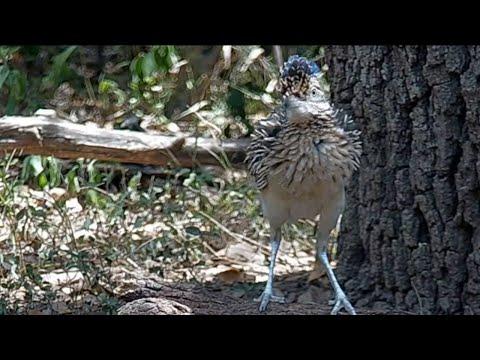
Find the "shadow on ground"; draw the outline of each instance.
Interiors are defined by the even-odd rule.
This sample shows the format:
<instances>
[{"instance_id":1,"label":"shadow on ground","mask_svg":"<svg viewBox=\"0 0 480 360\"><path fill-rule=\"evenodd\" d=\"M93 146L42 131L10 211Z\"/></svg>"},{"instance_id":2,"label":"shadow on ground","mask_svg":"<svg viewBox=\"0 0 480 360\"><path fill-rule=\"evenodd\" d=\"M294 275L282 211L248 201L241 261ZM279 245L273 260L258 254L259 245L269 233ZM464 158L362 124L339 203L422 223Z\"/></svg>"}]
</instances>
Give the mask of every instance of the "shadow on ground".
<instances>
[{"instance_id":1,"label":"shadow on ground","mask_svg":"<svg viewBox=\"0 0 480 360\"><path fill-rule=\"evenodd\" d=\"M119 315L160 315L183 314L208 315L261 315L258 311L258 304L254 301L261 293L266 283L250 283L246 282L229 284L217 281L202 283L195 282L175 283L165 283L151 277L139 280L137 288L130 291L120 298L125 304L118 309ZM307 283L309 272L300 272L276 277L276 287L286 299L286 304L270 303L266 315L330 315L331 307L327 302L334 296L326 283L321 280L317 280L313 283ZM390 314L404 314L406 313L392 310L377 310L357 308L356 310L359 315Z\"/></svg>"}]
</instances>

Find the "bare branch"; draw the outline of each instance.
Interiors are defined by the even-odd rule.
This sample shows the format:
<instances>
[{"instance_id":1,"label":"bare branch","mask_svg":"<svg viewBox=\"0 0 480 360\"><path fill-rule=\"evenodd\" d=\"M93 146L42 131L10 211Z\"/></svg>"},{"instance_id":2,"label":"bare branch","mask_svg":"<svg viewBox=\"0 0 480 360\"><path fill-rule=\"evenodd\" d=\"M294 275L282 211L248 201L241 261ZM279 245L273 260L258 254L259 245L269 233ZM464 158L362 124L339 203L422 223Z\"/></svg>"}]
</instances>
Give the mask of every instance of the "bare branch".
<instances>
[{"instance_id":1,"label":"bare branch","mask_svg":"<svg viewBox=\"0 0 480 360\"><path fill-rule=\"evenodd\" d=\"M19 149L25 154L49 155L66 159L87 158L125 163L162 166L170 164L186 167L193 167L199 165L222 165L219 160L226 156L229 162L233 167L242 168L245 155L245 150L248 145L249 139L223 140L208 138L195 138L182 135L178 136L155 135L125 130L110 130L77 124L51 115L47 116L39 115L30 117L10 116L0 118L0 151L7 152Z\"/></svg>"}]
</instances>

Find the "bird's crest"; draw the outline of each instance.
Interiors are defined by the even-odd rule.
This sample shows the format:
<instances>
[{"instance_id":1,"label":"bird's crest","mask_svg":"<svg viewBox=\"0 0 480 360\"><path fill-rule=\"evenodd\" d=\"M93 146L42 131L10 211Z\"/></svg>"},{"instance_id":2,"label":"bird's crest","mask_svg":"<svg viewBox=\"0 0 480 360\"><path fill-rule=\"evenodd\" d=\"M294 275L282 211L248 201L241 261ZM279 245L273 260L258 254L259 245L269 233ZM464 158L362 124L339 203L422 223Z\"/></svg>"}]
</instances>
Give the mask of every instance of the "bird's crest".
<instances>
[{"instance_id":1,"label":"bird's crest","mask_svg":"<svg viewBox=\"0 0 480 360\"><path fill-rule=\"evenodd\" d=\"M302 96L308 90L309 82L312 77L319 77L321 74L319 67L316 63L298 55L293 55L285 62L282 69L279 83L280 85L280 92L284 95L293 95Z\"/></svg>"}]
</instances>

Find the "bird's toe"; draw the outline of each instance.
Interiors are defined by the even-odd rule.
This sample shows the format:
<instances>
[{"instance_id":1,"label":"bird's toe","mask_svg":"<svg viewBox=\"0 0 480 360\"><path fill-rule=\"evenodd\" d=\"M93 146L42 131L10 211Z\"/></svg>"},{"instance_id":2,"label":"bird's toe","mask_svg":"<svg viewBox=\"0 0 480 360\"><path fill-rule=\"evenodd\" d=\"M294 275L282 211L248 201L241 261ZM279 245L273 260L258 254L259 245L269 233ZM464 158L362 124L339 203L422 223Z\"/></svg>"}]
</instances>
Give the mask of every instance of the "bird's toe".
<instances>
[{"instance_id":1,"label":"bird's toe","mask_svg":"<svg viewBox=\"0 0 480 360\"><path fill-rule=\"evenodd\" d=\"M338 294L335 299L336 300L329 301L329 305L335 304L331 312L331 315L337 315L339 311L343 308L351 315L356 315L356 312L354 308L349 301L345 294Z\"/></svg>"},{"instance_id":2,"label":"bird's toe","mask_svg":"<svg viewBox=\"0 0 480 360\"><path fill-rule=\"evenodd\" d=\"M259 311L262 312L266 311L267 307L270 302L285 303L285 298L286 297L273 295L271 292L264 291L260 297L253 300L256 302L260 302Z\"/></svg>"}]
</instances>

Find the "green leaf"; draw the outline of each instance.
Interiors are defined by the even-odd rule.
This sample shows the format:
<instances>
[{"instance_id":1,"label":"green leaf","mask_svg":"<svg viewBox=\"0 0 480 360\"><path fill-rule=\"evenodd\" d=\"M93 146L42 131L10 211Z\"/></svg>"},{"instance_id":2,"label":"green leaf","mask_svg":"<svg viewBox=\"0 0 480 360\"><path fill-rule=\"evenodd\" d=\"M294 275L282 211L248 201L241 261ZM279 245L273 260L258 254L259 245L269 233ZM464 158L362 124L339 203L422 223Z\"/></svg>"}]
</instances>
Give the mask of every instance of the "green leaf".
<instances>
[{"instance_id":1,"label":"green leaf","mask_svg":"<svg viewBox=\"0 0 480 360\"><path fill-rule=\"evenodd\" d=\"M5 108L6 115L14 115L16 112L17 101L15 99L13 92L10 92L9 95L7 103L6 110Z\"/></svg>"},{"instance_id":2,"label":"green leaf","mask_svg":"<svg viewBox=\"0 0 480 360\"><path fill-rule=\"evenodd\" d=\"M77 169L80 167L77 165L71 169L67 174L66 176L67 188L69 192L72 192L77 193L80 191L80 187L78 178L77 173Z\"/></svg>"},{"instance_id":3,"label":"green leaf","mask_svg":"<svg viewBox=\"0 0 480 360\"><path fill-rule=\"evenodd\" d=\"M46 173L41 173L39 177L38 178L38 183L39 187L43 189L48 186L48 180L46 175L44 174Z\"/></svg>"},{"instance_id":4,"label":"green leaf","mask_svg":"<svg viewBox=\"0 0 480 360\"><path fill-rule=\"evenodd\" d=\"M142 66L145 54L140 54L133 60L131 64L130 69L132 76L132 82L136 82L140 81L141 78L142 80Z\"/></svg>"},{"instance_id":5,"label":"green leaf","mask_svg":"<svg viewBox=\"0 0 480 360\"><path fill-rule=\"evenodd\" d=\"M171 68L172 64L170 53L168 46L156 46L158 47L154 47L151 51L154 55L155 60L157 65L157 71L164 73L168 71Z\"/></svg>"},{"instance_id":6,"label":"green leaf","mask_svg":"<svg viewBox=\"0 0 480 360\"><path fill-rule=\"evenodd\" d=\"M168 64L168 68L170 68L166 70L168 70L175 64L179 61L179 59L176 51L175 46L169 45L165 47L167 48L167 50L168 58L167 56Z\"/></svg>"},{"instance_id":7,"label":"green leaf","mask_svg":"<svg viewBox=\"0 0 480 360\"><path fill-rule=\"evenodd\" d=\"M188 187L192 185L196 180L197 178L197 174L193 172L192 172L187 179L184 180L183 185L183 186Z\"/></svg>"},{"instance_id":8,"label":"green leaf","mask_svg":"<svg viewBox=\"0 0 480 360\"><path fill-rule=\"evenodd\" d=\"M116 89L115 91L114 89L114 94L116 95L117 99L116 105L119 106L123 105L126 101L127 100L127 96L125 92L124 91L120 89Z\"/></svg>"},{"instance_id":9,"label":"green leaf","mask_svg":"<svg viewBox=\"0 0 480 360\"><path fill-rule=\"evenodd\" d=\"M141 172L137 172L129 181L128 183L128 187L130 191L136 190L140 182L142 175L142 173Z\"/></svg>"},{"instance_id":10,"label":"green leaf","mask_svg":"<svg viewBox=\"0 0 480 360\"><path fill-rule=\"evenodd\" d=\"M143 59L142 66L142 75L144 79L152 75L154 71L156 71L158 68L154 53L152 52L148 52Z\"/></svg>"},{"instance_id":11,"label":"green leaf","mask_svg":"<svg viewBox=\"0 0 480 360\"><path fill-rule=\"evenodd\" d=\"M24 181L28 180L28 177L29 179L31 173L31 169L29 165L30 157L31 156L27 156L23 161L22 165L22 169L20 177L21 180Z\"/></svg>"},{"instance_id":12,"label":"green leaf","mask_svg":"<svg viewBox=\"0 0 480 360\"><path fill-rule=\"evenodd\" d=\"M121 89L120 89L118 85L115 81L109 80L102 80L99 84L98 90L100 94L108 94L112 93L115 95L116 99L116 105L119 106L123 105L126 101L127 100L127 96L125 92Z\"/></svg>"},{"instance_id":13,"label":"green leaf","mask_svg":"<svg viewBox=\"0 0 480 360\"><path fill-rule=\"evenodd\" d=\"M63 68L66 63L66 62L71 55L77 48L77 46L70 46L62 52L54 57L53 61L53 65L52 67L53 71L60 72Z\"/></svg>"},{"instance_id":14,"label":"green leaf","mask_svg":"<svg viewBox=\"0 0 480 360\"><path fill-rule=\"evenodd\" d=\"M104 80L99 83L99 93L102 94L108 93L114 89L115 89L118 87L117 83L111 80Z\"/></svg>"},{"instance_id":15,"label":"green leaf","mask_svg":"<svg viewBox=\"0 0 480 360\"><path fill-rule=\"evenodd\" d=\"M47 159L49 178L49 183L50 187L55 187L61 184L61 173L60 164L56 158L52 157L48 157Z\"/></svg>"},{"instance_id":16,"label":"green leaf","mask_svg":"<svg viewBox=\"0 0 480 360\"><path fill-rule=\"evenodd\" d=\"M95 166L96 160L92 160L87 166L87 170L89 177L89 183L92 184L96 185L100 183L102 180L102 178L101 173L98 172Z\"/></svg>"},{"instance_id":17,"label":"green leaf","mask_svg":"<svg viewBox=\"0 0 480 360\"><path fill-rule=\"evenodd\" d=\"M29 165L33 171L33 176L36 177L41 173L43 172L44 168L42 164L42 157L38 155L33 155L35 156L31 156L28 163L28 167Z\"/></svg>"},{"instance_id":18,"label":"green leaf","mask_svg":"<svg viewBox=\"0 0 480 360\"><path fill-rule=\"evenodd\" d=\"M22 101L25 97L26 93L26 87L27 81L26 74L22 72L18 71L18 72L15 77L16 80L13 89L12 89L14 93L15 98L18 102Z\"/></svg>"},{"instance_id":19,"label":"green leaf","mask_svg":"<svg viewBox=\"0 0 480 360\"><path fill-rule=\"evenodd\" d=\"M99 197L98 196L98 192L92 189L88 189L86 193L86 197L88 202L94 205L97 205Z\"/></svg>"},{"instance_id":20,"label":"green leaf","mask_svg":"<svg viewBox=\"0 0 480 360\"><path fill-rule=\"evenodd\" d=\"M10 56L17 52L22 47L18 46L13 47L7 46L0 46L0 60L3 60L4 62L9 60Z\"/></svg>"},{"instance_id":21,"label":"green leaf","mask_svg":"<svg viewBox=\"0 0 480 360\"><path fill-rule=\"evenodd\" d=\"M105 198L95 190L94 189L91 189L87 190L86 195L87 202L99 208L105 208L106 202Z\"/></svg>"},{"instance_id":22,"label":"green leaf","mask_svg":"<svg viewBox=\"0 0 480 360\"><path fill-rule=\"evenodd\" d=\"M70 46L59 54L54 57L52 66L48 76L45 77L42 82L43 82L42 86L45 87L53 86L55 87L68 78L72 73L67 67L66 63L68 59L77 48L77 46Z\"/></svg>"},{"instance_id":23,"label":"green leaf","mask_svg":"<svg viewBox=\"0 0 480 360\"><path fill-rule=\"evenodd\" d=\"M0 68L0 91L5 81L9 75L10 71L7 65L1 65Z\"/></svg>"},{"instance_id":24,"label":"green leaf","mask_svg":"<svg viewBox=\"0 0 480 360\"><path fill-rule=\"evenodd\" d=\"M131 61L130 68L131 80L129 85L132 90L138 90L138 86L141 81L142 75L142 68L143 54L136 57Z\"/></svg>"}]
</instances>

